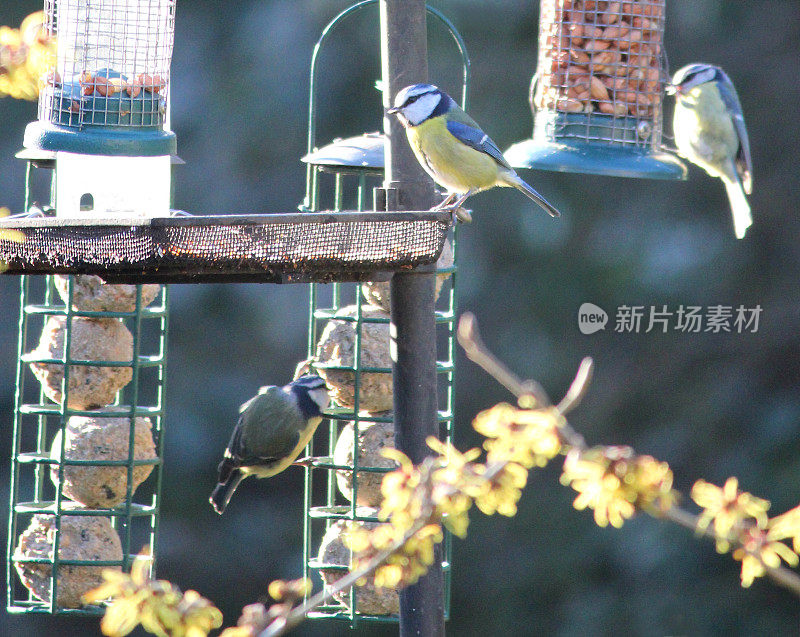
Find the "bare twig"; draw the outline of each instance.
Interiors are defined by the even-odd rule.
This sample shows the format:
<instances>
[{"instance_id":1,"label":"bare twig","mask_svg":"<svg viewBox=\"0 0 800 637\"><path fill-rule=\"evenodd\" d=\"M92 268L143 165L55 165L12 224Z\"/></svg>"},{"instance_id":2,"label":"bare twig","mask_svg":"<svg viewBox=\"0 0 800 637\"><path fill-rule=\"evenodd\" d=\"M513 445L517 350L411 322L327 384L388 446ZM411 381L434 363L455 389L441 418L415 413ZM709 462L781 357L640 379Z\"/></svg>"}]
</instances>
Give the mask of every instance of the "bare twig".
<instances>
[{"instance_id":1,"label":"bare twig","mask_svg":"<svg viewBox=\"0 0 800 637\"><path fill-rule=\"evenodd\" d=\"M523 381L507 368L484 344L479 335L475 316L468 312L460 316L457 332L458 341L464 350L468 358L480 366L496 380L518 398L527 395L532 395L540 406L545 407L550 405L549 399L541 386L536 382L531 380Z\"/></svg>"},{"instance_id":2,"label":"bare twig","mask_svg":"<svg viewBox=\"0 0 800 637\"><path fill-rule=\"evenodd\" d=\"M578 406L582 400L587 390L593 375L594 364L591 357L587 357L582 360L575 378L564 398L560 401L557 407L561 414L565 415Z\"/></svg>"}]
</instances>

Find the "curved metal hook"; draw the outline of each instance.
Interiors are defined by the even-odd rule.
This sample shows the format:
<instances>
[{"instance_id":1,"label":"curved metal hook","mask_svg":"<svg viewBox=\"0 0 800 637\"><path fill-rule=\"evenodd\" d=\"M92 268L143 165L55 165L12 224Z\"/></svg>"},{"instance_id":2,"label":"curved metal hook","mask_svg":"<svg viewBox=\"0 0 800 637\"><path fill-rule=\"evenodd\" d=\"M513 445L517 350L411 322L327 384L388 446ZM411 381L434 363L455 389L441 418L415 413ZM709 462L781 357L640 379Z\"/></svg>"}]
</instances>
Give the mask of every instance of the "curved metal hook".
<instances>
[{"instance_id":1,"label":"curved metal hook","mask_svg":"<svg viewBox=\"0 0 800 637\"><path fill-rule=\"evenodd\" d=\"M339 13L326 25L314 47L312 54L309 87L309 107L307 153L314 151L316 132L316 104L315 83L319 53L325 41L330 34L344 19L368 6L377 4L379 0L362 0ZM450 20L438 10L426 5L426 11L437 19L443 24L454 40L462 60L462 88L461 105L466 111L468 98L468 89L470 78L470 62L465 43L463 39Z\"/></svg>"}]
</instances>

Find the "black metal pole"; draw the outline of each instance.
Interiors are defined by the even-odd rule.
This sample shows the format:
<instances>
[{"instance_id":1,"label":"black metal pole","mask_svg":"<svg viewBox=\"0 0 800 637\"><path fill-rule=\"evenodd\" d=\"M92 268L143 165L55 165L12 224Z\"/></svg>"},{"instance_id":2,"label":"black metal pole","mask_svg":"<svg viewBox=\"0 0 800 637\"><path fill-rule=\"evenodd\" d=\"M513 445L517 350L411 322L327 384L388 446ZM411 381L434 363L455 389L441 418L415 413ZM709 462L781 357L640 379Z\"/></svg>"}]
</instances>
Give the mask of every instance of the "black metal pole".
<instances>
[{"instance_id":1,"label":"black metal pole","mask_svg":"<svg viewBox=\"0 0 800 637\"><path fill-rule=\"evenodd\" d=\"M433 267L423 270L395 273L391 283L391 328L393 368L395 445L417 463L431 453L425 442L428 436L438 436L434 278ZM426 10L424 0L381 0L382 66L384 106L389 108L391 99L401 89L409 84L427 81L427 53ZM387 135L385 185L389 210L427 210L434 204L433 183L418 164L405 138L405 133L395 117L384 118L384 129ZM400 592L400 636L405 637L415 636L434 637L444 636L444 586L441 564L442 552L438 546L432 568L416 583Z\"/></svg>"}]
</instances>

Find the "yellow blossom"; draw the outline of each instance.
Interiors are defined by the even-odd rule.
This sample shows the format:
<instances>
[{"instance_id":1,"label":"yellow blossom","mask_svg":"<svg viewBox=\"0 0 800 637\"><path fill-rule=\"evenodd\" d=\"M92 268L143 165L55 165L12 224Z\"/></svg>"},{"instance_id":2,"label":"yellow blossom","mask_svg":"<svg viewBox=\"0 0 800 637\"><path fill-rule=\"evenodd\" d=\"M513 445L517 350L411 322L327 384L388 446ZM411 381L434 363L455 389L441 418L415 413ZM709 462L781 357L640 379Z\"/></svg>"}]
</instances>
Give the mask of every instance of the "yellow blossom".
<instances>
[{"instance_id":1,"label":"yellow blossom","mask_svg":"<svg viewBox=\"0 0 800 637\"><path fill-rule=\"evenodd\" d=\"M476 505L484 514L491 515L496 512L508 517L515 515L517 510L516 504L521 496L521 491L527 481L528 470L519 464L509 462L490 480L486 480L478 485L478 490L474 497Z\"/></svg>"},{"instance_id":2,"label":"yellow blossom","mask_svg":"<svg viewBox=\"0 0 800 637\"><path fill-rule=\"evenodd\" d=\"M487 459L488 463L507 461L515 462L529 469L535 466L543 467L561 451L559 427L564 420L555 408L539 409L519 409L507 403L502 403L478 414L473 422L474 429L489 439L483 444L488 454Z\"/></svg>"},{"instance_id":3,"label":"yellow blossom","mask_svg":"<svg viewBox=\"0 0 800 637\"><path fill-rule=\"evenodd\" d=\"M593 509L595 522L603 528L609 524L616 528L622 527L625 519L632 517L635 512L636 493L626 488L618 472L624 477L628 467L634 464L626 462L634 458L633 450L628 447L598 447L583 452L577 449L571 450L564 463L564 468L561 478L562 484L569 485L579 493L572 505L578 510L589 508Z\"/></svg>"},{"instance_id":4,"label":"yellow blossom","mask_svg":"<svg viewBox=\"0 0 800 637\"><path fill-rule=\"evenodd\" d=\"M800 505L790 510L769 520L769 539L778 540L792 538L794 551L800 553Z\"/></svg>"},{"instance_id":5,"label":"yellow blossom","mask_svg":"<svg viewBox=\"0 0 800 637\"><path fill-rule=\"evenodd\" d=\"M698 520L697 529L702 532L712 524L718 552L723 553L730 549L730 541L744 521L753 519L759 529L767 528L768 520L766 513L770 505L768 501L738 490L738 479L731 476L722 488L701 480L697 481L692 488L691 497L703 510Z\"/></svg>"},{"instance_id":6,"label":"yellow blossom","mask_svg":"<svg viewBox=\"0 0 800 637\"><path fill-rule=\"evenodd\" d=\"M82 598L84 603L92 603L111 598L111 601L101 622L101 632L110 637L124 637L141 624L145 630L160 637L205 637L212 630L221 626L223 617L220 611L195 591L190 590L183 594L169 582L161 580L152 580L150 576L151 557L144 551L135 560L129 575L108 569L103 571L104 584L86 593Z\"/></svg>"},{"instance_id":7,"label":"yellow blossom","mask_svg":"<svg viewBox=\"0 0 800 637\"><path fill-rule=\"evenodd\" d=\"M270 583L268 587L268 594L275 600L279 602L284 602L288 601L292 602L309 595L312 589L312 581L308 578L302 578L288 581L282 580L275 580Z\"/></svg>"},{"instance_id":8,"label":"yellow blossom","mask_svg":"<svg viewBox=\"0 0 800 637\"><path fill-rule=\"evenodd\" d=\"M781 564L781 560L792 566L797 566L800 559L796 553L784 543L770 539L768 532L753 526L744 532L740 538L741 546L733 552L734 559L742 561L741 584L744 588L750 587L755 578L765 575L768 568L778 568Z\"/></svg>"},{"instance_id":9,"label":"yellow blossom","mask_svg":"<svg viewBox=\"0 0 800 637\"><path fill-rule=\"evenodd\" d=\"M44 13L40 11L27 16L19 29L12 29L4 26L0 28L0 97L7 95L15 98L31 100L36 99L40 88L38 79L54 69L56 54L55 40L47 34L43 28Z\"/></svg>"}]
</instances>

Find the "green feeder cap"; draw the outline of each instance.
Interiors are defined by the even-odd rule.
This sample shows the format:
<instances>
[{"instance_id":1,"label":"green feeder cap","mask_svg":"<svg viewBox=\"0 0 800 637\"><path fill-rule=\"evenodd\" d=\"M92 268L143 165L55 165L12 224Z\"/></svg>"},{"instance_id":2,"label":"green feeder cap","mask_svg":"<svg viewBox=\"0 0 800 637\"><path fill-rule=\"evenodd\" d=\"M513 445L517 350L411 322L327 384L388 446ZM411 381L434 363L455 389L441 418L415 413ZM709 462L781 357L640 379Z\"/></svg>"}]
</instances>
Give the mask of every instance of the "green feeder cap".
<instances>
[{"instance_id":1,"label":"green feeder cap","mask_svg":"<svg viewBox=\"0 0 800 637\"><path fill-rule=\"evenodd\" d=\"M300 161L340 173L342 168L349 168L356 172L367 172L382 173L384 169L384 149L385 139L383 134L375 132L345 139L336 139L331 143L304 156Z\"/></svg>"},{"instance_id":2,"label":"green feeder cap","mask_svg":"<svg viewBox=\"0 0 800 637\"><path fill-rule=\"evenodd\" d=\"M47 151L61 151L89 155L128 156L152 156L175 155L177 148L176 135L172 132L157 128L143 128L85 125L82 129L78 129L44 122L37 121L29 124L26 128L24 138L24 146L29 149Z\"/></svg>"},{"instance_id":3,"label":"green feeder cap","mask_svg":"<svg viewBox=\"0 0 800 637\"><path fill-rule=\"evenodd\" d=\"M604 175L608 176L678 180L686 179L688 172L683 162L674 155L665 151L655 149L651 139L652 133L646 121L597 113L557 113L541 111L536 116L533 139L515 144L503 154L514 168L532 168L544 170Z\"/></svg>"}]
</instances>

